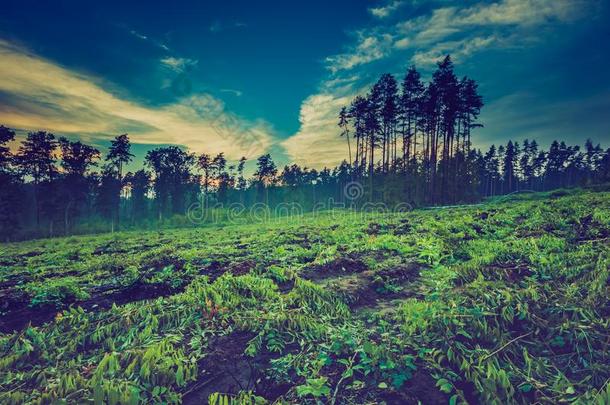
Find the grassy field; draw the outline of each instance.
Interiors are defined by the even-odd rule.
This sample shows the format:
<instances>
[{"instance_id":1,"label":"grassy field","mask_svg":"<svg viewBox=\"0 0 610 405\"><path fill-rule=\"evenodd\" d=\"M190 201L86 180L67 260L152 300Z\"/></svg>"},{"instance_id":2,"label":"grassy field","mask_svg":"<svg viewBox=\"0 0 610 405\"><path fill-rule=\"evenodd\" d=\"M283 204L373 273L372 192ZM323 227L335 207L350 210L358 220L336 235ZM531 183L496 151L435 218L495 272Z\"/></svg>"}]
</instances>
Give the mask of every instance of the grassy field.
<instances>
[{"instance_id":1,"label":"grassy field","mask_svg":"<svg viewBox=\"0 0 610 405\"><path fill-rule=\"evenodd\" d=\"M197 229L120 233L0 245L0 404L43 403L187 403L316 403L496 403L610 403L610 320L609 291L610 259L610 192L577 191L519 195L475 206L423 210L394 214L363 214L336 212L243 225L211 226Z\"/></svg>"}]
</instances>

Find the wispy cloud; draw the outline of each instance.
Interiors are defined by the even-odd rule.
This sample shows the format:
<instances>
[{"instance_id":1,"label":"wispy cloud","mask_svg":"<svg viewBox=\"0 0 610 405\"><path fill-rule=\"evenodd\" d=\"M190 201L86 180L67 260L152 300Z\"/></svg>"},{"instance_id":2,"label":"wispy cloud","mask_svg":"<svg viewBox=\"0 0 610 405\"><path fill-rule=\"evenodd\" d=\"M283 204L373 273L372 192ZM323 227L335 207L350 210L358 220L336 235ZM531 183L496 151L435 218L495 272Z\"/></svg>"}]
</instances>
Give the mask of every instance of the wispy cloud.
<instances>
[{"instance_id":1,"label":"wispy cloud","mask_svg":"<svg viewBox=\"0 0 610 405\"><path fill-rule=\"evenodd\" d=\"M175 57L168 57L161 59L161 63L165 66L172 70L176 72L183 72L188 69L198 64L198 60L192 60L194 59Z\"/></svg>"},{"instance_id":2,"label":"wispy cloud","mask_svg":"<svg viewBox=\"0 0 610 405\"><path fill-rule=\"evenodd\" d=\"M165 51L170 51L170 48L164 43L151 38L150 37L135 30L132 29L128 31L131 35L143 41L145 41Z\"/></svg>"},{"instance_id":3,"label":"wispy cloud","mask_svg":"<svg viewBox=\"0 0 610 405\"><path fill-rule=\"evenodd\" d=\"M434 64L444 57L444 55L451 54L454 61L458 61L469 56L482 49L488 48L495 44L500 44L501 40L497 37L492 35L488 37L476 37L463 40L443 42L435 45L428 50L423 52L415 52L411 60L417 65L432 65Z\"/></svg>"},{"instance_id":4,"label":"wispy cloud","mask_svg":"<svg viewBox=\"0 0 610 405\"><path fill-rule=\"evenodd\" d=\"M212 153L225 152L230 159L237 159L243 155L254 157L268 150L274 139L272 127L264 121L249 121L227 111L221 101L207 94L198 94L183 98L174 103L161 106L149 106L117 95L108 89L109 85L91 76L70 70L34 54L25 49L0 39L0 122L10 127L26 131L35 130L47 130L63 135L73 135L89 141L107 140L119 133L128 132L134 143L153 144L175 144L184 145L196 152L206 151Z\"/></svg>"},{"instance_id":5,"label":"wispy cloud","mask_svg":"<svg viewBox=\"0 0 610 405\"><path fill-rule=\"evenodd\" d=\"M517 42L530 42L539 34L533 28L556 23L567 23L583 17L589 11L591 2L583 0L502 0L494 3L480 3L467 7L442 7L434 10L428 15L419 16L399 23L393 31L395 38L394 47L400 49L417 49L411 59L416 63L434 64L433 56L440 53L467 56L491 46L512 46Z\"/></svg>"},{"instance_id":6,"label":"wispy cloud","mask_svg":"<svg viewBox=\"0 0 610 405\"><path fill-rule=\"evenodd\" d=\"M381 59L387 56L390 52L392 45L393 38L391 34L387 33L378 34L373 32L367 33L361 31L358 35L358 42L355 48L345 53L326 58L327 67L331 72L335 73L342 70L349 70L360 65Z\"/></svg>"},{"instance_id":7,"label":"wispy cloud","mask_svg":"<svg viewBox=\"0 0 610 405\"><path fill-rule=\"evenodd\" d=\"M236 21L231 23L218 21L214 21L208 28L211 33L216 33L229 29L236 29L243 28L247 27L247 24L240 21Z\"/></svg>"},{"instance_id":8,"label":"wispy cloud","mask_svg":"<svg viewBox=\"0 0 610 405\"><path fill-rule=\"evenodd\" d=\"M347 70L385 58L399 51L412 51L412 62L434 63L431 56L441 51L448 53L460 53L463 57L492 46L513 46L509 39L521 42L529 42L537 36L536 27L561 23L567 23L580 19L591 10L592 0L501 0L493 3L482 2L467 6L444 6L434 8L424 14L411 17L390 25L379 25L357 31L355 43L343 53L326 58L326 66L332 73ZM369 9L370 13L381 19L398 12L403 5L402 1L392 1L386 5ZM461 51L461 47L469 41L473 41L468 51ZM501 42L488 39L504 37Z\"/></svg>"},{"instance_id":9,"label":"wispy cloud","mask_svg":"<svg viewBox=\"0 0 610 405\"><path fill-rule=\"evenodd\" d=\"M224 93L228 93L238 97L241 97L243 93L242 91L234 89L224 88L219 90Z\"/></svg>"},{"instance_id":10,"label":"wispy cloud","mask_svg":"<svg viewBox=\"0 0 610 405\"><path fill-rule=\"evenodd\" d=\"M389 16L401 6L405 3L403 1L395 0L383 6L375 7L367 9L372 15L378 18L385 18Z\"/></svg>"}]
</instances>

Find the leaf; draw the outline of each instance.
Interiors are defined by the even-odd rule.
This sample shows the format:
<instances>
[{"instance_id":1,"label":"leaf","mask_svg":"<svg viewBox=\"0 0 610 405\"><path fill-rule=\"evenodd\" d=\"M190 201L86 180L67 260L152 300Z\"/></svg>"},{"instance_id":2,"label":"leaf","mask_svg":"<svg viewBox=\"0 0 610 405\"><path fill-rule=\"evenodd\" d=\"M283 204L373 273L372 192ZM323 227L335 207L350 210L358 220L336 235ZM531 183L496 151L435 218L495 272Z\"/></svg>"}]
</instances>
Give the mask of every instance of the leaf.
<instances>
[{"instance_id":1,"label":"leaf","mask_svg":"<svg viewBox=\"0 0 610 405\"><path fill-rule=\"evenodd\" d=\"M388 386L385 382L381 382L378 384L378 388L385 389L389 388L388 387Z\"/></svg>"},{"instance_id":2,"label":"leaf","mask_svg":"<svg viewBox=\"0 0 610 405\"><path fill-rule=\"evenodd\" d=\"M396 389L400 389L404 383L406 381L410 379L411 378L411 374L407 372L399 372L401 373L396 373L393 375L392 382L392 386Z\"/></svg>"},{"instance_id":3,"label":"leaf","mask_svg":"<svg viewBox=\"0 0 610 405\"><path fill-rule=\"evenodd\" d=\"M448 394L449 393L453 390L453 386L449 380L442 378L437 381L436 386L443 392Z\"/></svg>"},{"instance_id":4,"label":"leaf","mask_svg":"<svg viewBox=\"0 0 610 405\"><path fill-rule=\"evenodd\" d=\"M520 391L526 393L530 392L533 388L534 387L530 384L524 384L519 387L519 389Z\"/></svg>"}]
</instances>

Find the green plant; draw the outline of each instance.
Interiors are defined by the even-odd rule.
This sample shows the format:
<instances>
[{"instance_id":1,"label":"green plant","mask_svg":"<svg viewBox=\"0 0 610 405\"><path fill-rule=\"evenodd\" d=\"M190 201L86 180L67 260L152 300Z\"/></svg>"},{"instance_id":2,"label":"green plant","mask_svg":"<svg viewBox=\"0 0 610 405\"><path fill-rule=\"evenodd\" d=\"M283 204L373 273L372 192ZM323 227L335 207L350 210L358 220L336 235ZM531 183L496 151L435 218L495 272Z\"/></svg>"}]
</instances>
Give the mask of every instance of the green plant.
<instances>
[{"instance_id":1,"label":"green plant","mask_svg":"<svg viewBox=\"0 0 610 405\"><path fill-rule=\"evenodd\" d=\"M64 302L88 299L90 294L84 290L77 279L69 277L65 277L57 280L47 281L43 283L39 282L31 283L25 286L25 290L31 298L30 306L49 305L53 305L60 307Z\"/></svg>"}]
</instances>

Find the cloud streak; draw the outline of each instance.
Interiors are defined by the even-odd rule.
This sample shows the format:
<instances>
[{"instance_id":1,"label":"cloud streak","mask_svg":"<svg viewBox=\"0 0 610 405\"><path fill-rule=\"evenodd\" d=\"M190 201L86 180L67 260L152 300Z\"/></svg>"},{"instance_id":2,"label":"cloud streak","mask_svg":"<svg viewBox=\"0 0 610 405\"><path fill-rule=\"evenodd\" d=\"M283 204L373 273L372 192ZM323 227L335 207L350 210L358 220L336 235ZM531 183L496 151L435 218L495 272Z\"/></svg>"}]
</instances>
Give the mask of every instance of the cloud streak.
<instances>
[{"instance_id":1,"label":"cloud streak","mask_svg":"<svg viewBox=\"0 0 610 405\"><path fill-rule=\"evenodd\" d=\"M386 33L380 34L359 32L358 35L358 43L354 50L341 54L326 58L327 67L332 73L336 73L342 70L349 70L355 67L381 59L387 56L391 49L393 38L392 34Z\"/></svg>"},{"instance_id":2,"label":"cloud streak","mask_svg":"<svg viewBox=\"0 0 610 405\"><path fill-rule=\"evenodd\" d=\"M161 42L155 40L146 35L132 29L129 32L129 33L140 40L148 42L159 48L163 49L165 51L170 51L170 48L165 44Z\"/></svg>"},{"instance_id":3,"label":"cloud streak","mask_svg":"<svg viewBox=\"0 0 610 405\"><path fill-rule=\"evenodd\" d=\"M326 58L327 69L334 73L350 69L386 58L397 51L415 51L411 58L413 62L430 64L434 62L431 57L437 52L460 53L464 57L491 46L513 46L515 42L529 42L537 36L536 27L560 23L568 23L578 20L590 12L592 2L585 0L502 0L492 3L482 2L469 6L445 6L433 9L427 13L408 18L392 25L379 25L356 32L356 44L348 48L346 52ZM393 15L404 3L400 1L394 1L384 6L369 9L370 14L380 19ZM473 40L468 52L460 52L461 46ZM491 40L500 37L504 37L503 41Z\"/></svg>"},{"instance_id":4,"label":"cloud streak","mask_svg":"<svg viewBox=\"0 0 610 405\"><path fill-rule=\"evenodd\" d=\"M23 131L48 130L62 135L77 136L88 141L101 141L110 139L120 133L129 132L132 142L146 144L175 144L187 146L193 151L214 153L225 152L228 158L237 159L243 155L253 157L265 152L274 141L273 129L264 121L249 121L227 111L222 101L207 94L198 94L183 98L174 103L161 106L150 106L121 97L110 90L111 85L91 76L68 69L34 54L25 49L0 39L0 123Z\"/></svg>"},{"instance_id":5,"label":"cloud streak","mask_svg":"<svg viewBox=\"0 0 610 405\"><path fill-rule=\"evenodd\" d=\"M384 6L369 8L368 11L374 16L381 19L388 17L400 7L405 3L402 1L396 0L389 3Z\"/></svg>"},{"instance_id":6,"label":"cloud streak","mask_svg":"<svg viewBox=\"0 0 610 405\"><path fill-rule=\"evenodd\" d=\"M183 72L188 69L197 65L198 61L193 59L176 57L167 57L161 59L161 63L165 66L174 71L179 73Z\"/></svg>"}]
</instances>

